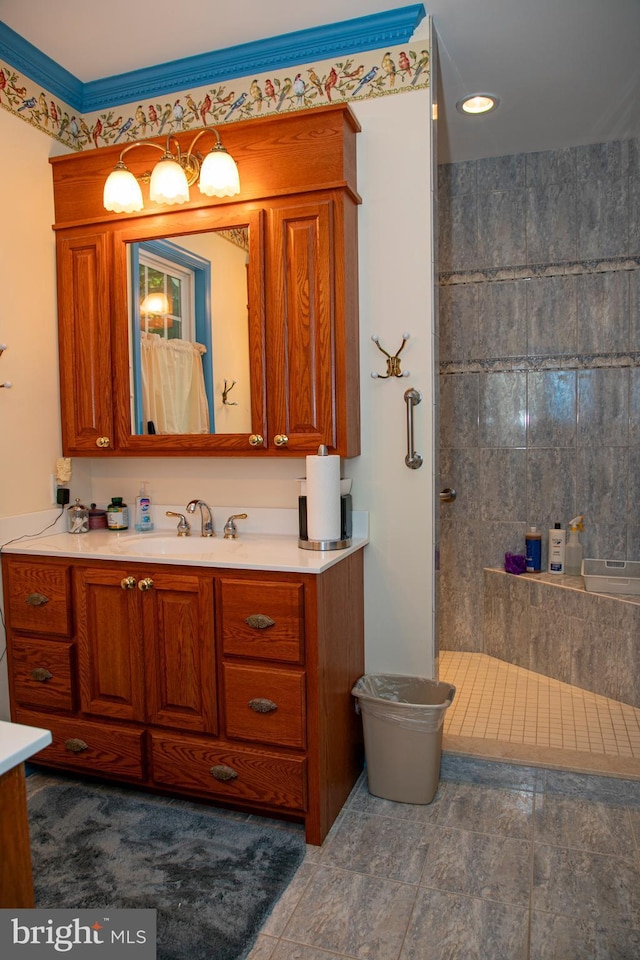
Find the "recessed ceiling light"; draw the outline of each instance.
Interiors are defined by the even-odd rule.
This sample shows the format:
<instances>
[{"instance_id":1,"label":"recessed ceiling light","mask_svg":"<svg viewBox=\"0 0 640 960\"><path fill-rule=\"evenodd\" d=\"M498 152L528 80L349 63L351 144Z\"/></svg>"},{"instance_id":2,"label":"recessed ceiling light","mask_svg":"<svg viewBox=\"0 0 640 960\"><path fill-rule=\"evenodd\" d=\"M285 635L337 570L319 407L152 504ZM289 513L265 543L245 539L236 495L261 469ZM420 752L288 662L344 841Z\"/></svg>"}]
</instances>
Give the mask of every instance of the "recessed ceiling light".
<instances>
[{"instance_id":1,"label":"recessed ceiling light","mask_svg":"<svg viewBox=\"0 0 640 960\"><path fill-rule=\"evenodd\" d=\"M495 95L483 93L477 93L460 99L455 106L459 112L471 115L485 114L496 109L500 102L499 98Z\"/></svg>"}]
</instances>

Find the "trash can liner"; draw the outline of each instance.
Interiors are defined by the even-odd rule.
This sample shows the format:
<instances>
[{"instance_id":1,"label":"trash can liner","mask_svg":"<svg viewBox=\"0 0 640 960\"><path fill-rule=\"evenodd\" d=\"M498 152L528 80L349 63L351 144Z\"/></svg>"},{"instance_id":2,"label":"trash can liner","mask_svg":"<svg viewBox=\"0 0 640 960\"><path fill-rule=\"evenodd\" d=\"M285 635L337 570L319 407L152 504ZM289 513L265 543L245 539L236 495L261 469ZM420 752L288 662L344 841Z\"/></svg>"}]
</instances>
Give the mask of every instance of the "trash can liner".
<instances>
[{"instance_id":1,"label":"trash can liner","mask_svg":"<svg viewBox=\"0 0 640 960\"><path fill-rule=\"evenodd\" d=\"M428 733L436 732L442 726L447 708L451 705L455 694L455 687L450 684L417 677L410 677L399 675L365 675L358 680L352 690L352 695L358 699L358 706L361 710L360 700L366 703L366 710L369 715L399 726L404 729ZM393 709L388 703L394 703Z\"/></svg>"}]
</instances>

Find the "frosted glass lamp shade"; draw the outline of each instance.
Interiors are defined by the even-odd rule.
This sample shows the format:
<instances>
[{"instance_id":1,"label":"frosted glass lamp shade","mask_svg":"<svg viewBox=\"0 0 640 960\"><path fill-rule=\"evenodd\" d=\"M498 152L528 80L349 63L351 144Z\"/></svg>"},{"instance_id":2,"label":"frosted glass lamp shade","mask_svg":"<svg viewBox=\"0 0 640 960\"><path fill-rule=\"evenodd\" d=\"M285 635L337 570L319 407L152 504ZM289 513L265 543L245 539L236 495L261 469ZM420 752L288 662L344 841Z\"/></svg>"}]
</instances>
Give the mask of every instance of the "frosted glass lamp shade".
<instances>
[{"instance_id":1,"label":"frosted glass lamp shade","mask_svg":"<svg viewBox=\"0 0 640 960\"><path fill-rule=\"evenodd\" d=\"M154 203L169 204L181 204L189 201L189 189L185 172L178 162L164 156L153 169L150 182L150 198Z\"/></svg>"},{"instance_id":2,"label":"frosted glass lamp shade","mask_svg":"<svg viewBox=\"0 0 640 960\"><path fill-rule=\"evenodd\" d=\"M205 195L221 197L238 195L240 191L239 175L237 165L231 156L221 145L217 145L207 155L202 163L199 182L200 191Z\"/></svg>"},{"instance_id":3,"label":"frosted glass lamp shade","mask_svg":"<svg viewBox=\"0 0 640 960\"><path fill-rule=\"evenodd\" d=\"M167 295L159 291L147 294L144 298L140 306L141 313L152 315L166 315L169 311L169 303Z\"/></svg>"},{"instance_id":4,"label":"frosted glass lamp shade","mask_svg":"<svg viewBox=\"0 0 640 960\"><path fill-rule=\"evenodd\" d=\"M106 210L118 213L130 213L139 211L143 209L143 199L139 184L133 174L122 165L115 168L106 180L103 195L103 203Z\"/></svg>"}]
</instances>

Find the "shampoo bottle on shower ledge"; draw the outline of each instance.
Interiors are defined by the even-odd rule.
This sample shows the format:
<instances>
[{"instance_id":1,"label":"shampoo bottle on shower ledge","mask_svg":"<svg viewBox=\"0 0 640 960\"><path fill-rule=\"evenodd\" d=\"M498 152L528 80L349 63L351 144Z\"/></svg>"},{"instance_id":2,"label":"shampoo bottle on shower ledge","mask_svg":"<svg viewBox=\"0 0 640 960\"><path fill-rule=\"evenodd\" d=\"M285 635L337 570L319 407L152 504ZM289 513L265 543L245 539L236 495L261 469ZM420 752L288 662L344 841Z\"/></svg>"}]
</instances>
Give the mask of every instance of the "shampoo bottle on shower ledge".
<instances>
[{"instance_id":1,"label":"shampoo bottle on shower ledge","mask_svg":"<svg viewBox=\"0 0 640 960\"><path fill-rule=\"evenodd\" d=\"M541 535L536 526L531 526L525 535L526 573L539 573L541 570Z\"/></svg>"},{"instance_id":2,"label":"shampoo bottle on shower ledge","mask_svg":"<svg viewBox=\"0 0 640 960\"><path fill-rule=\"evenodd\" d=\"M555 523L554 528L549 531L549 550L548 569L549 573L558 574L563 574L565 571L565 545L566 533L561 527L561 523Z\"/></svg>"}]
</instances>

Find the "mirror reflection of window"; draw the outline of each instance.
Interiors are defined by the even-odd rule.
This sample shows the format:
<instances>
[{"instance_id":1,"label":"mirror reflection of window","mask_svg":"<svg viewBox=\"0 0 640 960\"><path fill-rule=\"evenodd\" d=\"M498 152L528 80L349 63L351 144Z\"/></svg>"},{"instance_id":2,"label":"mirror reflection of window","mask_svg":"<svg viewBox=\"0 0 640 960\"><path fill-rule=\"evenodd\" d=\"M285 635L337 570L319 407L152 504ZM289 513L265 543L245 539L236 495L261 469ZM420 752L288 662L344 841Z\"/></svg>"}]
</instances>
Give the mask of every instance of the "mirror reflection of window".
<instances>
[{"instance_id":1,"label":"mirror reflection of window","mask_svg":"<svg viewBox=\"0 0 640 960\"><path fill-rule=\"evenodd\" d=\"M130 243L131 288L133 432L139 435L151 433L252 433L252 422L248 292L248 259L249 239L247 226ZM158 413L160 402L164 411L175 408L175 382L183 383L186 378L158 366L157 388L149 389L151 378L147 374L151 354L158 354L146 340L174 346L175 361L184 363L188 345L197 353L191 373L198 380L201 366L208 411L205 430L201 411L197 419L169 420ZM224 396L225 382L234 384L232 396Z\"/></svg>"},{"instance_id":2,"label":"mirror reflection of window","mask_svg":"<svg viewBox=\"0 0 640 960\"><path fill-rule=\"evenodd\" d=\"M193 270L179 269L175 263L141 249L139 259L139 285L141 328L145 332L156 333L166 339L194 339L193 297L194 275Z\"/></svg>"}]
</instances>

